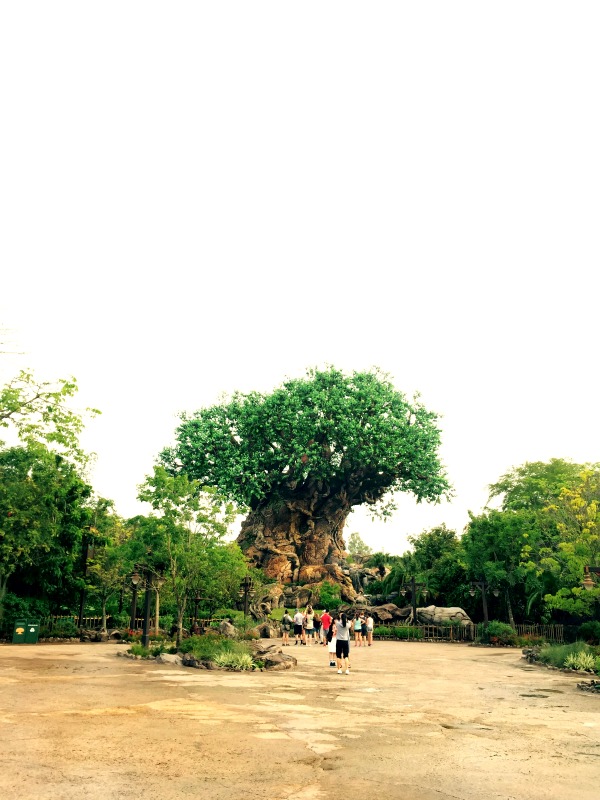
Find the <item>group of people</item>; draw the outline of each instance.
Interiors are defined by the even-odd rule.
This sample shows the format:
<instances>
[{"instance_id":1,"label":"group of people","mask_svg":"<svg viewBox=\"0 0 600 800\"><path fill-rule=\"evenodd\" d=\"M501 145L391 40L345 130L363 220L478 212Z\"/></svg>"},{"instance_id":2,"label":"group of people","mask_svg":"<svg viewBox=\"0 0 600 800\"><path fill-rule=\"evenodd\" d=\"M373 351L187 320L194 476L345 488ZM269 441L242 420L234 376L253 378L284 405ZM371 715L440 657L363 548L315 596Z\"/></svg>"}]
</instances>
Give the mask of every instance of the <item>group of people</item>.
<instances>
[{"instance_id":1,"label":"group of people","mask_svg":"<svg viewBox=\"0 0 600 800\"><path fill-rule=\"evenodd\" d=\"M337 674L350 674L349 652L351 633L353 632L356 646L372 646L374 621L369 612L357 612L352 622L345 613L338 613L334 619L326 608L320 615L309 604L304 612L297 608L293 618L286 608L282 620L282 628L283 646L290 646L290 634L292 627L296 646L307 646L310 641L317 645L327 646L329 666L337 666Z\"/></svg>"}]
</instances>

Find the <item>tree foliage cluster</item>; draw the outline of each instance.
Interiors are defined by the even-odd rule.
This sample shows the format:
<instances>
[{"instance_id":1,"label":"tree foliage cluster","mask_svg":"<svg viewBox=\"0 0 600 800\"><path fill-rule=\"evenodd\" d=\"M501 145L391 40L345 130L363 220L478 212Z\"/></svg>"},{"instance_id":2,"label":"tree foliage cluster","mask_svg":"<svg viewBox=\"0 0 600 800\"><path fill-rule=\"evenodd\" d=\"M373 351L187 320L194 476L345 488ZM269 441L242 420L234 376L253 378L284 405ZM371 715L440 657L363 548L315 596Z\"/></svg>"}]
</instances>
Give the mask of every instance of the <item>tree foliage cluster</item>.
<instances>
[{"instance_id":1,"label":"tree foliage cluster","mask_svg":"<svg viewBox=\"0 0 600 800\"><path fill-rule=\"evenodd\" d=\"M0 442L0 616L4 608L26 613L22 598L30 597L38 610L74 612L82 589L87 594L87 612L115 612L127 579L137 567L166 580L159 592L163 609L174 616L180 629L195 597L207 608L234 606L240 581L249 569L238 546L227 541L225 536L238 509L297 503L317 520L321 499L352 505L366 504L390 513L395 492L408 491L418 500L437 500L451 491L437 452L441 436L436 417L416 399L409 403L378 370L348 376L331 367L285 383L271 394L237 394L217 405L182 418L174 448L166 450L138 492L150 511L132 519L121 519L110 500L96 496L87 474L90 459L78 443L85 421L98 411L75 412L70 404L78 389L75 379L41 383L25 371L0 390L0 427L7 442ZM598 612L600 589L581 589L584 567L600 561L600 467L555 459L548 463L534 462L512 469L491 486L488 507L471 516L462 536L442 525L411 538L411 551L401 556L373 553L356 533L349 538L350 555L356 560L379 569L382 593L395 591L412 577L428 586L430 604L463 606L477 620L481 597L470 598L469 582L484 580L499 596L489 595L490 615L511 622L557 619L592 619Z\"/></svg>"},{"instance_id":2,"label":"tree foliage cluster","mask_svg":"<svg viewBox=\"0 0 600 800\"><path fill-rule=\"evenodd\" d=\"M181 628L191 597L201 595L205 607L234 604L240 580L248 571L238 546L223 540L235 510L233 505L222 500L215 491L183 476L171 477L159 466L138 490L140 499L150 504L150 513L127 521L116 513L112 501L96 495L86 476L90 458L80 447L79 438L87 418L100 413L92 408L80 413L69 405L78 388L74 379L54 383L36 381L31 373L23 372L0 391L0 426L11 443L0 442L0 622L5 611L9 617L76 613L82 591L87 600L86 613L101 615L106 626L107 611L116 612L125 587L132 587L128 579L135 570L145 570L144 574L163 577L162 607L173 612Z\"/></svg>"},{"instance_id":3,"label":"tree foliage cluster","mask_svg":"<svg viewBox=\"0 0 600 800\"><path fill-rule=\"evenodd\" d=\"M379 589L385 593L396 591L412 577L429 588L428 604L462 606L477 619L481 619L481 597L478 590L473 598L469 592L471 581L483 581L488 585L487 598L491 615L509 622L581 621L598 615L600 599L600 582L590 591L582 587L585 565L600 565L600 465L582 465L559 459L548 461L527 463L509 471L490 487L489 503L496 502L497 508L488 506L479 514L472 514L461 536L442 525L409 539L413 549L398 558L376 553L365 563L372 566L387 565L387 575Z\"/></svg>"}]
</instances>

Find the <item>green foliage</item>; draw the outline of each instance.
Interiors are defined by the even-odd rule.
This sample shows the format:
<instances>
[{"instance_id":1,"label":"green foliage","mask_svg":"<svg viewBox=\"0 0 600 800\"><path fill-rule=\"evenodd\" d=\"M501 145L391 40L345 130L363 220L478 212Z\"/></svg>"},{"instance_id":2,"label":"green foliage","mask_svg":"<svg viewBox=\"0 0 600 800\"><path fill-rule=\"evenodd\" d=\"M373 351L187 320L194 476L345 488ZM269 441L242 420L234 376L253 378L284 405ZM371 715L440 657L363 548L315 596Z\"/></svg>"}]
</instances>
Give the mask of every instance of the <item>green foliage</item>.
<instances>
[{"instance_id":1,"label":"green foliage","mask_svg":"<svg viewBox=\"0 0 600 800\"><path fill-rule=\"evenodd\" d=\"M75 623L69 619L62 620L59 620L51 626L41 626L40 631L40 636L47 638L75 638L79 635L79 631Z\"/></svg>"},{"instance_id":2,"label":"green foliage","mask_svg":"<svg viewBox=\"0 0 600 800\"><path fill-rule=\"evenodd\" d=\"M495 484L490 485L490 498L502 497L502 511L510 510L514 511L523 510L531 511L540 510L544 508L559 496L563 488L576 484L584 466L560 459L552 459L548 462L527 462L523 465L512 469L498 480Z\"/></svg>"},{"instance_id":3,"label":"green foliage","mask_svg":"<svg viewBox=\"0 0 600 800\"><path fill-rule=\"evenodd\" d=\"M357 531L350 534L347 547L350 558L349 558L350 561L362 563L367 557L372 554L372 549L366 545Z\"/></svg>"},{"instance_id":4,"label":"green foliage","mask_svg":"<svg viewBox=\"0 0 600 800\"><path fill-rule=\"evenodd\" d=\"M26 597L21 597L11 592L7 592L4 599L4 617L3 622L5 627L12 629L14 622L18 619L43 619L49 616L50 612L48 601L42 598Z\"/></svg>"},{"instance_id":5,"label":"green foliage","mask_svg":"<svg viewBox=\"0 0 600 800\"><path fill-rule=\"evenodd\" d=\"M179 646L179 651L183 653L191 653L196 658L201 661L215 661L216 657L224 653L236 655L251 655L251 651L249 645L245 642L213 634L208 635L190 637L182 641Z\"/></svg>"},{"instance_id":6,"label":"green foliage","mask_svg":"<svg viewBox=\"0 0 600 800\"><path fill-rule=\"evenodd\" d=\"M589 644L596 645L600 645L600 621L589 621L584 623L579 627L578 634L578 639L582 640Z\"/></svg>"},{"instance_id":7,"label":"green foliage","mask_svg":"<svg viewBox=\"0 0 600 800\"><path fill-rule=\"evenodd\" d=\"M12 428L20 440L28 446L42 443L65 456L85 462L85 457L79 446L79 438L84 426L83 415L70 409L67 401L76 394L78 388L75 378L57 380L55 383L37 381L31 372L23 371L0 390L0 427ZM95 415L101 413L95 409L86 409L86 414Z\"/></svg>"},{"instance_id":8,"label":"green foliage","mask_svg":"<svg viewBox=\"0 0 600 800\"><path fill-rule=\"evenodd\" d=\"M562 645L550 645L543 647L539 654L538 658L540 662L559 668L564 667L567 660L580 653L587 654L593 653L592 648L582 642L576 642L572 644Z\"/></svg>"},{"instance_id":9,"label":"green foliage","mask_svg":"<svg viewBox=\"0 0 600 800\"><path fill-rule=\"evenodd\" d=\"M0 613L9 578L15 575L23 582L49 594L59 588L64 597L69 591L74 592L79 564L83 531L90 522L88 503L92 488L79 476L78 467L62 456L51 451L41 444L31 444L26 447L13 447L0 451L0 565Z\"/></svg>"},{"instance_id":10,"label":"green foliage","mask_svg":"<svg viewBox=\"0 0 600 800\"><path fill-rule=\"evenodd\" d=\"M509 624L494 620L489 622L487 626L482 624L478 625L478 629L477 640L483 643L503 645L506 646L516 646L517 642L517 637L513 628Z\"/></svg>"},{"instance_id":11,"label":"green foliage","mask_svg":"<svg viewBox=\"0 0 600 800\"><path fill-rule=\"evenodd\" d=\"M236 671L250 670L254 668L254 663L252 657L249 653L244 653L226 652L224 651L216 654L213 660L216 665L222 668L226 668Z\"/></svg>"},{"instance_id":12,"label":"green foliage","mask_svg":"<svg viewBox=\"0 0 600 800\"><path fill-rule=\"evenodd\" d=\"M570 654L565 658L564 667L579 670L593 670L595 666L595 658L593 654L580 651L579 652Z\"/></svg>"},{"instance_id":13,"label":"green foliage","mask_svg":"<svg viewBox=\"0 0 600 800\"><path fill-rule=\"evenodd\" d=\"M234 394L230 400L181 418L176 447L163 453L163 461L173 473L183 472L203 485L217 486L240 505L255 508L261 503L274 503L314 489L333 495L342 492L350 505L379 503L388 492L405 491L413 493L418 500L436 500L449 493L449 486L437 454L440 438L436 415L428 411L415 399L411 405L393 386L386 375L376 370L346 375L332 367L324 371L310 370L305 378L288 381L270 394ZM391 510L386 504L381 513Z\"/></svg>"},{"instance_id":14,"label":"green foliage","mask_svg":"<svg viewBox=\"0 0 600 800\"><path fill-rule=\"evenodd\" d=\"M318 604L319 608L326 608L329 610L336 610L343 603L340 596L341 592L341 589L339 585L330 581L323 581L320 588L319 593Z\"/></svg>"}]
</instances>

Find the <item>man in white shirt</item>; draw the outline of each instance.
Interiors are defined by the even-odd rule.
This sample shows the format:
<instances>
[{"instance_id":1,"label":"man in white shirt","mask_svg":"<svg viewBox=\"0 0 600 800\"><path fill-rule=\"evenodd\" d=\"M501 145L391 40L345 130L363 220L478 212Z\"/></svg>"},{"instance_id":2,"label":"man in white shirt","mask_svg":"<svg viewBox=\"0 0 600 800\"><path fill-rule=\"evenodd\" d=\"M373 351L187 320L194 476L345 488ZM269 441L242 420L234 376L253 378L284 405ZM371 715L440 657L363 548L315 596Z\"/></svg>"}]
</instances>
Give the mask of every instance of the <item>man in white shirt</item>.
<instances>
[{"instance_id":1,"label":"man in white shirt","mask_svg":"<svg viewBox=\"0 0 600 800\"><path fill-rule=\"evenodd\" d=\"M299 642L304 644L303 639L304 634L303 629L304 616L300 609L296 609L296 612L293 619L294 623L295 646L297 646Z\"/></svg>"}]
</instances>

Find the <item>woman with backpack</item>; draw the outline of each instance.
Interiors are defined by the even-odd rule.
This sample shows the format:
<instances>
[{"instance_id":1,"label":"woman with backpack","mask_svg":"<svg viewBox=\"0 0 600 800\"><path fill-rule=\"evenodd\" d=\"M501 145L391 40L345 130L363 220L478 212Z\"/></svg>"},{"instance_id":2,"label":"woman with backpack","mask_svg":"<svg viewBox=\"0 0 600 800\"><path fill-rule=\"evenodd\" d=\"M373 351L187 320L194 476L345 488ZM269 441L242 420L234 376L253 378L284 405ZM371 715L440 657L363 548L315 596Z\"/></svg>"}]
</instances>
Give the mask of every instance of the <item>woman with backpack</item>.
<instances>
[{"instance_id":1,"label":"woman with backpack","mask_svg":"<svg viewBox=\"0 0 600 800\"><path fill-rule=\"evenodd\" d=\"M289 637L289 633L293 624L293 620L286 608L282 620L282 635L283 641L282 646L290 646Z\"/></svg>"}]
</instances>

